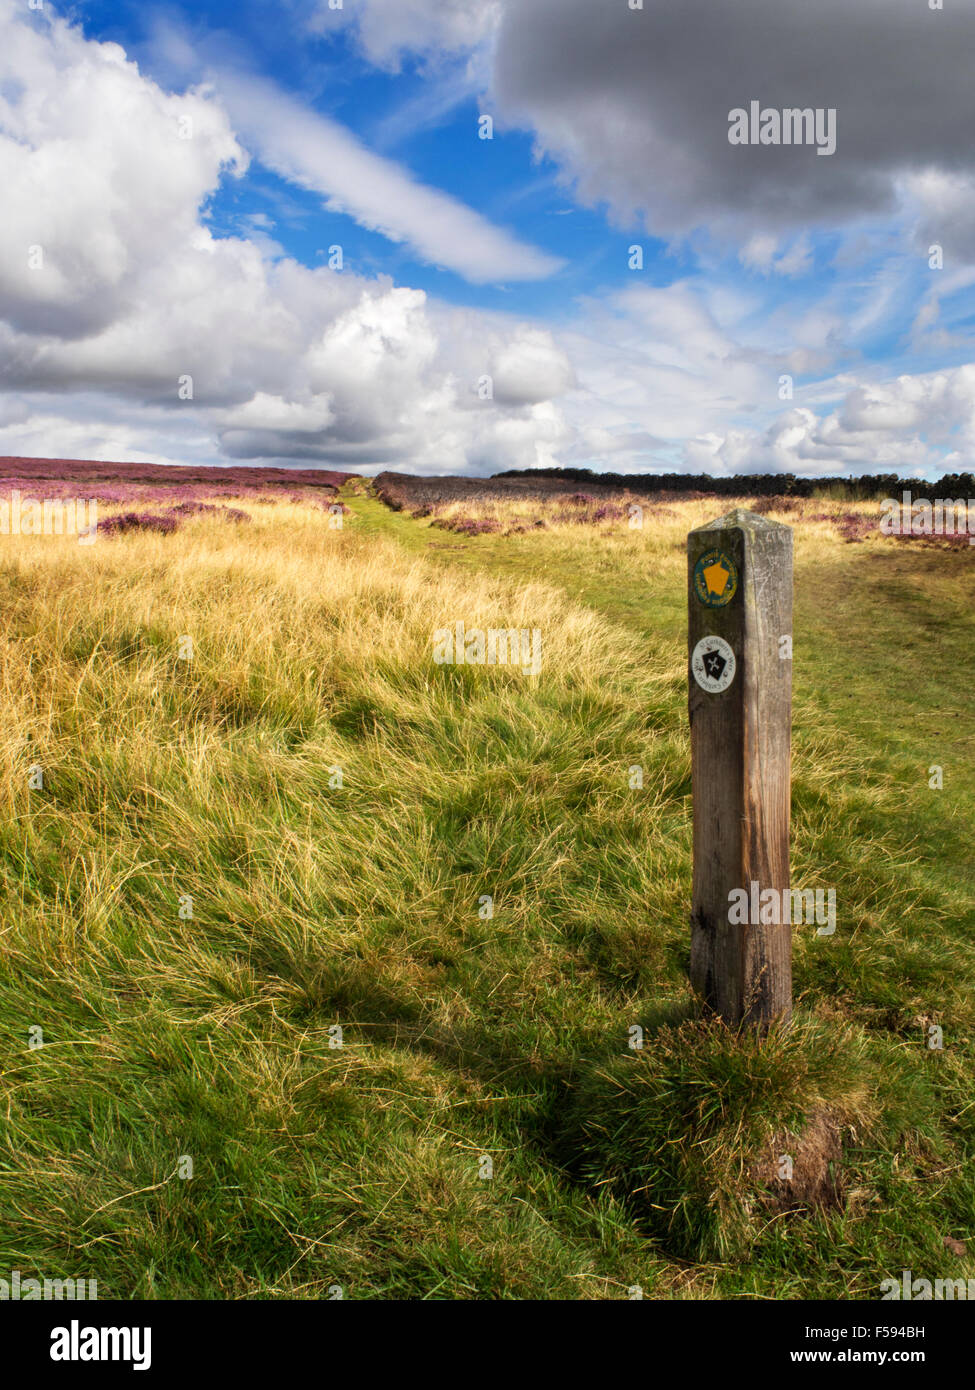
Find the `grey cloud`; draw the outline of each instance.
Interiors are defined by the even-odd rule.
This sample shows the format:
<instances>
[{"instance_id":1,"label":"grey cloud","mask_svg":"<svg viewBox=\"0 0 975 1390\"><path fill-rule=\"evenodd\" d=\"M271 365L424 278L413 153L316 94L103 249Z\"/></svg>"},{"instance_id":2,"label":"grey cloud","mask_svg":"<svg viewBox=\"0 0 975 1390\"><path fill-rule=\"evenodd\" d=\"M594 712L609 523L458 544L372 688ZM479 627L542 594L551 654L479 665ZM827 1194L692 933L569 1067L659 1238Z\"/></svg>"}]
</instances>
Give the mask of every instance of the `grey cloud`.
<instances>
[{"instance_id":1,"label":"grey cloud","mask_svg":"<svg viewBox=\"0 0 975 1390\"><path fill-rule=\"evenodd\" d=\"M360 468L392 463L403 458L403 444L387 439L352 442L332 439L326 430L317 438L300 437L293 431L228 430L220 433L221 452L229 458L266 461L277 458L306 462L313 461L347 465L354 471Z\"/></svg>"},{"instance_id":2,"label":"grey cloud","mask_svg":"<svg viewBox=\"0 0 975 1390\"><path fill-rule=\"evenodd\" d=\"M734 5L707 0L647 0L644 11L586 0L521 0L507 5L497 47L495 85L502 112L534 127L541 147L560 161L587 201L606 201L624 222L643 213L652 231L673 236L709 220L731 218L775 229L893 208L898 176L932 166L960 173L975 170L971 57L975 47L975 10L956 3L934 12L921 0L735 0ZM728 112L754 101L771 108L837 108L838 145L835 155L820 158L812 147L732 146L728 140Z\"/></svg>"}]
</instances>

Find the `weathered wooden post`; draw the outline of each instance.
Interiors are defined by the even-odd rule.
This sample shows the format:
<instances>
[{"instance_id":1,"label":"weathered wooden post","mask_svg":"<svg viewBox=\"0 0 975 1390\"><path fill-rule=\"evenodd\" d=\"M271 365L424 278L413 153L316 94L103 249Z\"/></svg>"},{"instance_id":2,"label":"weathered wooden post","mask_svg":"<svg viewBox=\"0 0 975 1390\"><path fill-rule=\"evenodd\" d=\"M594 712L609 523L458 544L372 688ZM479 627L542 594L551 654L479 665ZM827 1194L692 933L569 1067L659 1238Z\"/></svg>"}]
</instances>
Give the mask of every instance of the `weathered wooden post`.
<instances>
[{"instance_id":1,"label":"weathered wooden post","mask_svg":"<svg viewBox=\"0 0 975 1390\"><path fill-rule=\"evenodd\" d=\"M775 1019L787 1025L791 1017L791 915L789 854L792 633L792 528L747 511L737 510L688 534L689 684L693 795L693 895L690 975L694 991L729 1023L766 1030ZM747 894L747 921L729 909L736 888ZM770 888L786 910L774 910Z\"/></svg>"}]
</instances>

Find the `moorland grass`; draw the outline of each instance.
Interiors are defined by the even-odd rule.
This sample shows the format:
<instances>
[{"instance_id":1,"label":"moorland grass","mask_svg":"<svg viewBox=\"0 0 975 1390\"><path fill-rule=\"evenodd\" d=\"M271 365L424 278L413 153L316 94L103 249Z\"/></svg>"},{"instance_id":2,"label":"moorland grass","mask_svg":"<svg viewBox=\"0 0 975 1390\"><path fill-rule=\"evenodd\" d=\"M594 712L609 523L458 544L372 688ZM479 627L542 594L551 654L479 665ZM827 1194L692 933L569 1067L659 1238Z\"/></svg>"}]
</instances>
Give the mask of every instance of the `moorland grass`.
<instances>
[{"instance_id":1,"label":"moorland grass","mask_svg":"<svg viewBox=\"0 0 975 1390\"><path fill-rule=\"evenodd\" d=\"M385 509L354 488L341 532L312 506L253 507L246 528L203 514L168 536L129 532L81 549L66 538L7 538L0 573L5 642L0 649L0 893L0 1269L98 1279L101 1297L272 1297L625 1298L636 1285L653 1297L874 1297L885 1274L975 1275L943 1240L973 1236L975 1120L971 828L971 557L879 541L847 547L827 522L798 524L793 869L796 883L838 889L836 938L796 930L796 1028L758 1044L698 1018L687 984L691 814L683 641L685 533L725 506L680 502L643 531L581 524L467 541ZM843 1202L826 1208L775 1210L754 1159L780 1133L796 1134L825 1107L843 1136ZM433 664L432 632L455 623L542 628L543 672ZM911 644L898 664L889 658L909 619ZM944 765L944 791L928 789L927 766ZM930 1024L944 1028L944 1049L927 1048Z\"/></svg>"}]
</instances>

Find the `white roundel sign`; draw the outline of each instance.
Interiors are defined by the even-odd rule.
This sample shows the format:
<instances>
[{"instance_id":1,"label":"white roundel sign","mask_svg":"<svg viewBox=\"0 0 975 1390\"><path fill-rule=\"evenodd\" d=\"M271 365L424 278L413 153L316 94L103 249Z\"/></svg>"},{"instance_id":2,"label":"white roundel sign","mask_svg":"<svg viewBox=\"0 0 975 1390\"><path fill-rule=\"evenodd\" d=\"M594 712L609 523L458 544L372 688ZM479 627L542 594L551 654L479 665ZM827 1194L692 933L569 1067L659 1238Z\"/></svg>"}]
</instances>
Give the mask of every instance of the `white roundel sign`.
<instances>
[{"instance_id":1,"label":"white roundel sign","mask_svg":"<svg viewBox=\"0 0 975 1390\"><path fill-rule=\"evenodd\" d=\"M717 636L708 636L700 640L696 645L692 655L691 666L694 677L700 687L709 693L720 693L728 689L734 679L736 671L736 661L734 653L728 642Z\"/></svg>"}]
</instances>

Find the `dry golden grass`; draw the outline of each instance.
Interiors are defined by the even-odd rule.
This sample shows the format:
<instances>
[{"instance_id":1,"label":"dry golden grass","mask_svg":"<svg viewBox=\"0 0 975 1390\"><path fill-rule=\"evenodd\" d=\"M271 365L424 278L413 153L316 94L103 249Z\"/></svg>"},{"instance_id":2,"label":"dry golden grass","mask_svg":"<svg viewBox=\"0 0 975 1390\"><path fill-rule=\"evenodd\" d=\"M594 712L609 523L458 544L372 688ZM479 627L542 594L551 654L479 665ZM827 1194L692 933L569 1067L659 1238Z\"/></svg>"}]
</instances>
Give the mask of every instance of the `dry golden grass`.
<instances>
[{"instance_id":1,"label":"dry golden grass","mask_svg":"<svg viewBox=\"0 0 975 1390\"><path fill-rule=\"evenodd\" d=\"M902 583L945 606L947 555L919 560L884 538L846 547L828 522L796 526L801 637L816 642L824 678L814 707L801 665L797 709L795 865L808 880L841 886L841 928L833 946L796 941L800 1028L789 1047L741 1056L722 1036L680 1026L693 1007L685 984L690 835L684 639L685 533L734 503L701 500L648 509L643 530L591 523L460 542L349 492L353 513L339 532L314 505L247 506L248 524L203 514L170 535L0 539L0 872L0 1267L99 1278L101 1296L324 1296L339 1283L350 1297L622 1297L633 1284L664 1297L875 1295L891 1249L920 1269L971 1210L973 963L962 882L931 859L961 853L958 827L904 783L905 750L920 713L955 696L922 652L908 702L889 714L896 756L829 694L864 657L882 664L889 630L861 565L855 653L813 628L824 593L839 612L855 556L894 555ZM794 1122L799 1100L851 1103L875 1125L871 1143L849 1157L864 1198L855 1223L825 1215L764 1229L735 1183L755 1146ZM542 629L543 672L434 664L433 634L455 624ZM665 1153L701 1154L682 1099L706 1094L726 1100L707 1111L709 1152L682 1198ZM684 1226L645 1220L626 1193L631 1167L661 1183ZM912 1021L923 1012L944 1021L953 1048L932 1068ZM648 1034L638 1078L618 1091L633 1022ZM736 1268L703 1261L731 1247L748 1254ZM849 510L847 504L809 502L801 514ZM603 1138L619 1118L626 1143Z\"/></svg>"}]
</instances>

